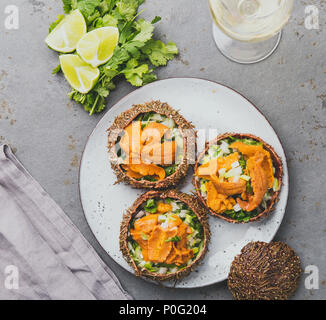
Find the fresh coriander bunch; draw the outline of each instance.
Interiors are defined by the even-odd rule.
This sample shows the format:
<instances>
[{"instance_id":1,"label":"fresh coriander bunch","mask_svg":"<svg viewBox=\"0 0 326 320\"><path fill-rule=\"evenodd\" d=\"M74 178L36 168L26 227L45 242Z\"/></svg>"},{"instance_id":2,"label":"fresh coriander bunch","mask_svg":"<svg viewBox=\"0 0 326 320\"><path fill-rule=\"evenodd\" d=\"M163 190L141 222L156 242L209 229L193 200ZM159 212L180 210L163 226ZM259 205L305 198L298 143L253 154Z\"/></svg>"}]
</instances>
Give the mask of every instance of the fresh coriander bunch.
<instances>
[{"instance_id":1,"label":"fresh coriander bunch","mask_svg":"<svg viewBox=\"0 0 326 320\"><path fill-rule=\"evenodd\" d=\"M144 19L136 19L139 14L137 9L145 0L63 0L64 10L67 15L78 9L84 18L86 24L86 28L85 32L90 32L96 29L107 27L117 28L119 33L119 37L111 58L105 63L98 66L99 74L92 80L97 83L86 93L81 93L80 90L72 89L68 96L76 102L81 104L90 115L101 112L106 106L106 100L110 93L115 87L114 81L119 77L124 77L128 82L137 87L145 85L158 79L154 72L155 68L161 66L165 66L169 60L173 59L178 52L176 44L171 42L166 44L159 40L153 39L154 24L161 20L157 15L151 22ZM51 24L49 31L51 32L61 24L66 15L59 15L57 21ZM61 65L52 70L54 74L62 70ZM76 53L70 50L69 53ZM88 67L93 71L91 66ZM60 54L64 53L62 50Z\"/></svg>"}]
</instances>

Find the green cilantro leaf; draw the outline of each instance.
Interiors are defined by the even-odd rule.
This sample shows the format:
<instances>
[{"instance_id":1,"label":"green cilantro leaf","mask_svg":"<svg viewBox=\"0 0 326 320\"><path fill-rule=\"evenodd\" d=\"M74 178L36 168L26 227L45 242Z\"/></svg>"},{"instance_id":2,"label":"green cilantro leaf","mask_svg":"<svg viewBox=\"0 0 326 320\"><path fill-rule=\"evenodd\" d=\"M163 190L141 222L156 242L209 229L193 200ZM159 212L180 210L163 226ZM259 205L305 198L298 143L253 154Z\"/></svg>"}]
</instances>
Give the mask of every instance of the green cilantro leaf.
<instances>
[{"instance_id":1,"label":"green cilantro leaf","mask_svg":"<svg viewBox=\"0 0 326 320\"><path fill-rule=\"evenodd\" d=\"M90 17L92 17L95 13L95 11L96 7L100 5L100 0L78 0L77 3L77 7L81 12L84 16L87 21L89 21Z\"/></svg>"},{"instance_id":2,"label":"green cilantro leaf","mask_svg":"<svg viewBox=\"0 0 326 320\"><path fill-rule=\"evenodd\" d=\"M116 5L121 16L125 18L128 21L132 20L137 12L138 10L139 4L138 0L121 0L117 2Z\"/></svg>"},{"instance_id":3,"label":"green cilantro leaf","mask_svg":"<svg viewBox=\"0 0 326 320\"><path fill-rule=\"evenodd\" d=\"M72 9L72 0L62 0L63 4L63 8L65 13L69 13Z\"/></svg>"},{"instance_id":4,"label":"green cilantro leaf","mask_svg":"<svg viewBox=\"0 0 326 320\"><path fill-rule=\"evenodd\" d=\"M159 16L155 16L155 18L150 22L153 24L157 23L157 22L161 21L161 17Z\"/></svg>"},{"instance_id":5,"label":"green cilantro leaf","mask_svg":"<svg viewBox=\"0 0 326 320\"><path fill-rule=\"evenodd\" d=\"M151 39L153 35L154 27L152 23L143 19L139 19L139 20L135 22L135 27L138 32L139 32L133 39L133 41L145 42Z\"/></svg>"},{"instance_id":6,"label":"green cilantro leaf","mask_svg":"<svg viewBox=\"0 0 326 320\"><path fill-rule=\"evenodd\" d=\"M105 13L106 13L110 11L111 7L112 3L111 5L112 1L110 0L102 0L98 6L99 11L100 11L102 17Z\"/></svg>"},{"instance_id":7,"label":"green cilantro leaf","mask_svg":"<svg viewBox=\"0 0 326 320\"><path fill-rule=\"evenodd\" d=\"M95 20L95 28L108 27L108 26L117 27L118 23L118 20L113 16L109 14L106 14L106 15Z\"/></svg>"},{"instance_id":8,"label":"green cilantro leaf","mask_svg":"<svg viewBox=\"0 0 326 320\"><path fill-rule=\"evenodd\" d=\"M116 70L120 67L119 66L126 62L130 59L130 56L128 52L125 48L121 47L116 47L114 51L113 55L111 58L104 66L107 70L111 69Z\"/></svg>"},{"instance_id":9,"label":"green cilantro leaf","mask_svg":"<svg viewBox=\"0 0 326 320\"><path fill-rule=\"evenodd\" d=\"M135 86L142 86L143 82L142 78L144 74L149 73L149 69L147 64L143 64L139 66L138 67L138 62L136 59L132 59L128 61L126 68L121 71L125 76L126 80Z\"/></svg>"},{"instance_id":10,"label":"green cilantro leaf","mask_svg":"<svg viewBox=\"0 0 326 320\"><path fill-rule=\"evenodd\" d=\"M166 65L167 61L173 59L174 55L178 54L178 50L176 44L172 43L168 43L166 46L162 41L158 40L149 40L142 49L141 49L144 54L148 55L148 57L151 62L154 66L162 66Z\"/></svg>"},{"instance_id":11,"label":"green cilantro leaf","mask_svg":"<svg viewBox=\"0 0 326 320\"><path fill-rule=\"evenodd\" d=\"M151 71L152 72L143 75L143 85L145 85L154 81L158 79L157 78L156 74Z\"/></svg>"},{"instance_id":12,"label":"green cilantro leaf","mask_svg":"<svg viewBox=\"0 0 326 320\"><path fill-rule=\"evenodd\" d=\"M155 213L157 210L157 204L155 200L156 199L148 199L145 206L144 207L145 211L149 212L150 213Z\"/></svg>"}]
</instances>

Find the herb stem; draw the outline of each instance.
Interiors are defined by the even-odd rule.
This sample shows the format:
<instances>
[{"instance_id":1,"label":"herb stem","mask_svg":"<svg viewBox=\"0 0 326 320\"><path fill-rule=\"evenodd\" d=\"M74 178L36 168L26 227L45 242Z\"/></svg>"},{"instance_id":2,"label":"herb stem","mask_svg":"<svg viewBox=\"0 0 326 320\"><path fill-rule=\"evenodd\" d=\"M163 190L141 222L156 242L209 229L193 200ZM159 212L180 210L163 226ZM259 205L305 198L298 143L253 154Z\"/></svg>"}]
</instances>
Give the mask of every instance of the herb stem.
<instances>
[{"instance_id":1,"label":"herb stem","mask_svg":"<svg viewBox=\"0 0 326 320\"><path fill-rule=\"evenodd\" d=\"M98 94L97 96L91 110L90 111L89 116L90 114L90 116L94 114L95 109L99 98L100 97Z\"/></svg>"}]
</instances>

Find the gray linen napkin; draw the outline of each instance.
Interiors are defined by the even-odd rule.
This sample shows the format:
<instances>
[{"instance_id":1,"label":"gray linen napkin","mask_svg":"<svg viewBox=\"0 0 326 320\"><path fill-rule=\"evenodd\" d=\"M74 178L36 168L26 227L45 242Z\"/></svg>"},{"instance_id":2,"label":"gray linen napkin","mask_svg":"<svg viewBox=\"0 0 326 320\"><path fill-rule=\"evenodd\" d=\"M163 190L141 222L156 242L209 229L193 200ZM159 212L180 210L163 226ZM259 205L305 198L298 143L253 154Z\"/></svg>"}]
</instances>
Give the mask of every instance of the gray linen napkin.
<instances>
[{"instance_id":1,"label":"gray linen napkin","mask_svg":"<svg viewBox=\"0 0 326 320\"><path fill-rule=\"evenodd\" d=\"M7 145L1 145L0 150L0 299L132 299L129 295L124 291L115 275L103 262L90 245L60 208L31 176L13 154Z\"/></svg>"}]
</instances>

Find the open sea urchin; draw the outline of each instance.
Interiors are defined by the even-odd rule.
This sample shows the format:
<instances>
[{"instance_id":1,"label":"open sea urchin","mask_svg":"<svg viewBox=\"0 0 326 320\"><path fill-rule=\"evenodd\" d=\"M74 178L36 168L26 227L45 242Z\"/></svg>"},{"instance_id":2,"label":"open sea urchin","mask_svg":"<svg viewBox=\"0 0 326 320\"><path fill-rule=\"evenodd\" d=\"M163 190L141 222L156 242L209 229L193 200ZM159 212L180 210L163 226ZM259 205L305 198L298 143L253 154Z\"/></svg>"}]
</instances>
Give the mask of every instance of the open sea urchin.
<instances>
[{"instance_id":1,"label":"open sea urchin","mask_svg":"<svg viewBox=\"0 0 326 320\"><path fill-rule=\"evenodd\" d=\"M210 233L207 214L196 197L174 190L168 190L166 191L149 191L138 198L124 216L121 224L120 235L120 249L124 257L134 270L137 276L143 276L157 281L172 280L176 280L184 277L190 273L202 260L206 254L210 237Z\"/></svg>"},{"instance_id":2,"label":"open sea urchin","mask_svg":"<svg viewBox=\"0 0 326 320\"><path fill-rule=\"evenodd\" d=\"M153 101L136 105L119 115L108 130L108 144L111 166L118 178L117 182L124 182L136 188L165 189L177 185L185 176L188 170L190 164L195 163L196 145L196 134L194 130L194 126L175 110L166 103L158 101Z\"/></svg>"},{"instance_id":3,"label":"open sea urchin","mask_svg":"<svg viewBox=\"0 0 326 320\"><path fill-rule=\"evenodd\" d=\"M208 209L210 214L232 223L244 223L256 221L265 217L272 212L277 201L282 187L283 169L281 158L276 153L272 147L260 138L251 134L225 133L217 137L207 145L205 149L198 157L195 167L195 175L193 181L198 196L202 202Z\"/></svg>"}]
</instances>

